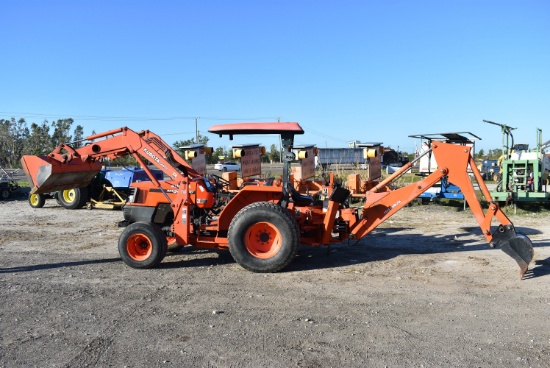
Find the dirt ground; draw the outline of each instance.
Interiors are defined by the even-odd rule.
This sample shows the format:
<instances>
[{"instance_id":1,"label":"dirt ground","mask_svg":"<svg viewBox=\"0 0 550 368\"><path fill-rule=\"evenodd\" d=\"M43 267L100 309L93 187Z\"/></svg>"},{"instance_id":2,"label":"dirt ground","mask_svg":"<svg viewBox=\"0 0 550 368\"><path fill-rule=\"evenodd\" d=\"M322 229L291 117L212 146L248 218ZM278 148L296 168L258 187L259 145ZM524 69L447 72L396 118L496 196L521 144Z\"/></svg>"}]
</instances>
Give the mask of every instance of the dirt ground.
<instances>
[{"instance_id":1,"label":"dirt ground","mask_svg":"<svg viewBox=\"0 0 550 368\"><path fill-rule=\"evenodd\" d=\"M116 246L121 229L114 224L123 218L121 211L89 210L64 210L52 199L41 209L32 209L25 200L0 201L0 367L405 367L550 367L550 214L510 215L517 228L533 240L536 255L525 280L519 280L517 264L500 250L488 248L470 211L435 205L407 207L360 242L338 244L330 248L303 248L294 263L286 271L275 274L255 274L244 270L226 254L190 249L168 255L156 270L133 270L121 262Z\"/></svg>"}]
</instances>

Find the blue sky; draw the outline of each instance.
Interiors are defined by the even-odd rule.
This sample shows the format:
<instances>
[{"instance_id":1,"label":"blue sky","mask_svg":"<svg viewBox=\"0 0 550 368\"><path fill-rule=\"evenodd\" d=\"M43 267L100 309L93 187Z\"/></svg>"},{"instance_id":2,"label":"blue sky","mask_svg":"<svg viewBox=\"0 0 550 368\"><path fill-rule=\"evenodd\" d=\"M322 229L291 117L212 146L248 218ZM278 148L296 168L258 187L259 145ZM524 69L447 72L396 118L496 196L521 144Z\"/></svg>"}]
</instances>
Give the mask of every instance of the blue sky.
<instances>
[{"instance_id":1,"label":"blue sky","mask_svg":"<svg viewBox=\"0 0 550 368\"><path fill-rule=\"evenodd\" d=\"M206 1L5 1L0 2L2 18L0 73L0 118L25 117L28 123L70 117L85 128L86 135L126 125L135 130L149 129L164 137L167 142L194 137L196 116L202 133L211 125L247 121L298 121L307 133L297 138L297 143L314 143L321 147L344 147L349 140L378 141L411 152L416 142L407 135L469 130L483 138L477 149L501 147L500 129L482 122L483 118L516 126L515 140L535 144L535 127L543 128L543 140L550 140L550 1L298 1ZM240 137L231 142L209 134L213 147L242 143L276 143L273 137Z\"/></svg>"}]
</instances>

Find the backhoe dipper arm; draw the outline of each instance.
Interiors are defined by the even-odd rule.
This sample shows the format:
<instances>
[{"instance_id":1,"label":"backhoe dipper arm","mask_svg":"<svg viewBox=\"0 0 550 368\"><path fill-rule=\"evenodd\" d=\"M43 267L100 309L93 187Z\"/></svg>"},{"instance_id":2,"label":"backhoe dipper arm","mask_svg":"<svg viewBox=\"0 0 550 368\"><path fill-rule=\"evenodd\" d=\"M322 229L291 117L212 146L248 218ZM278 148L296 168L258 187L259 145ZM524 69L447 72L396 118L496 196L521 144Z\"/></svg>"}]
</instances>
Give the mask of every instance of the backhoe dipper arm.
<instances>
[{"instance_id":1,"label":"backhoe dipper arm","mask_svg":"<svg viewBox=\"0 0 550 368\"><path fill-rule=\"evenodd\" d=\"M499 247L516 261L520 267L520 275L523 277L533 257L533 250L532 245L526 237L517 236L513 224L492 199L470 153L470 147L434 141L431 148L438 165L438 169L422 180L401 188L391 191L377 192L384 186L410 169L414 161L405 166L377 186L366 193L364 206L362 212L362 218L351 229L350 238L361 238L367 234L440 180L443 176L447 176L449 181L460 188L466 199L484 235L491 247ZM490 204L488 211L484 213L468 174L468 165L472 171L479 185L483 195ZM491 229L491 222L494 217L501 223L493 233Z\"/></svg>"}]
</instances>

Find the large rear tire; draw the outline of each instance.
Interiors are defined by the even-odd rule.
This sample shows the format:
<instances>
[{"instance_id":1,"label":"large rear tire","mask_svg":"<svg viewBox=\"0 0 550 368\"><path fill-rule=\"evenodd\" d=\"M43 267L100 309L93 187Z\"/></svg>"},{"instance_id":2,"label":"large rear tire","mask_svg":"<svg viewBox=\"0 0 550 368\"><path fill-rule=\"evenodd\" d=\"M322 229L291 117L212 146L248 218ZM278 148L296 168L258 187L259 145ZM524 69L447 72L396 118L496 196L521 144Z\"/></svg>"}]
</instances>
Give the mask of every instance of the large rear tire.
<instances>
[{"instance_id":1,"label":"large rear tire","mask_svg":"<svg viewBox=\"0 0 550 368\"><path fill-rule=\"evenodd\" d=\"M120 237L118 245L119 253L124 263L133 268L144 269L156 267L162 261L166 254L167 250L167 242L166 237L160 228L155 224L148 222L135 222L125 228Z\"/></svg>"},{"instance_id":2,"label":"large rear tire","mask_svg":"<svg viewBox=\"0 0 550 368\"><path fill-rule=\"evenodd\" d=\"M29 205L33 208L42 208L45 204L45 195L43 194L30 194L28 198Z\"/></svg>"},{"instance_id":3,"label":"large rear tire","mask_svg":"<svg viewBox=\"0 0 550 368\"><path fill-rule=\"evenodd\" d=\"M89 190L87 186L83 188L75 188L64 190L58 191L57 197L62 206L67 209L77 209L81 208L86 205L89 198Z\"/></svg>"},{"instance_id":4,"label":"large rear tire","mask_svg":"<svg viewBox=\"0 0 550 368\"><path fill-rule=\"evenodd\" d=\"M255 202L241 209L233 219L229 227L228 233L229 251L237 263L249 271L266 273L279 271L289 265L295 258L299 245L299 230L296 221L287 210L273 203L267 202Z\"/></svg>"}]
</instances>

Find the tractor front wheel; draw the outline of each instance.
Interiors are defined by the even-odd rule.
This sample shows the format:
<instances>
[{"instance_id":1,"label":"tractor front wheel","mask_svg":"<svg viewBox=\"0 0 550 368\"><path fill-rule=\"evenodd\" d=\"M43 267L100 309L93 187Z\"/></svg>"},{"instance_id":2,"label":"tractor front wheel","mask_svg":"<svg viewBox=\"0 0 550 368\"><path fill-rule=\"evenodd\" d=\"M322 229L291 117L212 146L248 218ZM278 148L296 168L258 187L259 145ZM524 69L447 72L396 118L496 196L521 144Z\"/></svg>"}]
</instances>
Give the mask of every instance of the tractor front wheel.
<instances>
[{"instance_id":1,"label":"tractor front wheel","mask_svg":"<svg viewBox=\"0 0 550 368\"><path fill-rule=\"evenodd\" d=\"M167 250L171 252L179 252L182 248L183 250L184 246L178 244L175 237L168 237L167 240Z\"/></svg>"},{"instance_id":2,"label":"tractor front wheel","mask_svg":"<svg viewBox=\"0 0 550 368\"><path fill-rule=\"evenodd\" d=\"M119 253L124 263L133 268L139 268L143 269L156 267L162 261L166 254L167 250L167 241L165 236L161 229L155 224L148 222L135 222L125 228L120 237L118 245Z\"/></svg>"},{"instance_id":3,"label":"tractor front wheel","mask_svg":"<svg viewBox=\"0 0 550 368\"><path fill-rule=\"evenodd\" d=\"M233 219L229 227L228 233L229 251L237 263L247 270L254 272L276 272L288 266L295 258L299 245L299 230L296 221L288 211L280 206L269 202L256 202L241 209Z\"/></svg>"}]
</instances>

